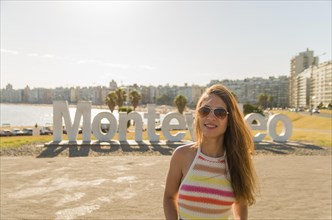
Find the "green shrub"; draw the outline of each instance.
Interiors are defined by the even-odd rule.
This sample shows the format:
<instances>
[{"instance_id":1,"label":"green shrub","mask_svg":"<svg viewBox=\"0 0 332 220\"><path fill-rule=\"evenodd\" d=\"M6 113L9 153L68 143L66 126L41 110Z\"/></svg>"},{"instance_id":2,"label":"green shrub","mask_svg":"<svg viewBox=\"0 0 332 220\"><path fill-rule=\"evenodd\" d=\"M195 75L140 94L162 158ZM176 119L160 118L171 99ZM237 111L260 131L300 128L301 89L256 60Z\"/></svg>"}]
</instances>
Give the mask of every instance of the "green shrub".
<instances>
[{"instance_id":1,"label":"green shrub","mask_svg":"<svg viewBox=\"0 0 332 220\"><path fill-rule=\"evenodd\" d=\"M244 104L243 107L243 111L244 115L245 115L252 113L258 113L264 116L263 111L257 106L249 104Z\"/></svg>"}]
</instances>

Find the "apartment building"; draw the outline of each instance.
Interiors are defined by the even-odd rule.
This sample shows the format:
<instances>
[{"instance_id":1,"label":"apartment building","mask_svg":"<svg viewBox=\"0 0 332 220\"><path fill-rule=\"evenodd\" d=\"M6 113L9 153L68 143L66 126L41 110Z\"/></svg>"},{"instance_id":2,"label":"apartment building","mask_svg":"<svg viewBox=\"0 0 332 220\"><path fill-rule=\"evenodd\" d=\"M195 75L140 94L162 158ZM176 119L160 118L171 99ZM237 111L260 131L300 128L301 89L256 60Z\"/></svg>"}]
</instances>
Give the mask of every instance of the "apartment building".
<instances>
[{"instance_id":1,"label":"apartment building","mask_svg":"<svg viewBox=\"0 0 332 220\"><path fill-rule=\"evenodd\" d=\"M299 84L298 86L297 76L301 73L306 69L313 65L318 65L319 61L318 57L314 57L314 51L310 51L308 48L306 51L300 53L292 58L290 62L290 72L289 93L289 106L292 107L300 107L299 104L299 97L298 90Z\"/></svg>"},{"instance_id":2,"label":"apartment building","mask_svg":"<svg viewBox=\"0 0 332 220\"><path fill-rule=\"evenodd\" d=\"M187 98L187 102L188 106L195 107L200 97L205 90L205 87L200 86L196 85L191 85L193 86L184 85L186 86L179 87L177 93L178 94L180 94L186 97Z\"/></svg>"},{"instance_id":3,"label":"apartment building","mask_svg":"<svg viewBox=\"0 0 332 220\"><path fill-rule=\"evenodd\" d=\"M20 90L15 90L11 84L6 85L6 88L2 89L0 94L0 98L1 102L14 103L18 103L22 102L22 91Z\"/></svg>"},{"instance_id":4,"label":"apartment building","mask_svg":"<svg viewBox=\"0 0 332 220\"><path fill-rule=\"evenodd\" d=\"M273 107L287 107L288 99L288 82L289 78L285 76L276 77L270 77L266 79L255 77L242 80L225 80L221 81L215 80L211 81L209 85L205 86L194 85L174 86L167 85L163 86L134 86L122 87L128 92L134 89L139 91L142 96L141 104L168 104L172 105L175 97L180 94L186 96L188 100L188 106L192 107L196 106L198 100L206 88L211 85L217 83L221 83L230 88L236 95L240 103L247 103L256 104L260 94L263 93L273 97ZM70 103L76 103L82 100L89 100L95 105L103 105L106 95L111 91L110 87L102 87L98 86L94 87L79 87L65 88L61 87L53 89L38 89L38 93L28 87L24 89L14 90L10 84L6 88L1 90L1 102L12 102L19 103L21 102L30 103L38 101L38 103L50 103L54 100L66 100ZM113 88L118 88L113 81L111 84Z\"/></svg>"},{"instance_id":5,"label":"apartment building","mask_svg":"<svg viewBox=\"0 0 332 220\"><path fill-rule=\"evenodd\" d=\"M309 107L310 103L310 99L311 73L312 72L311 68L309 68L305 70L296 77L297 92L297 96L296 105L297 106L301 108L305 108Z\"/></svg>"},{"instance_id":6,"label":"apartment building","mask_svg":"<svg viewBox=\"0 0 332 220\"><path fill-rule=\"evenodd\" d=\"M311 78L310 99L310 106L314 108L321 104L323 104L324 107L328 107L329 104L332 104L332 62L331 60L320 64L316 66L311 66L313 67L309 68L311 73Z\"/></svg>"},{"instance_id":7,"label":"apartment building","mask_svg":"<svg viewBox=\"0 0 332 220\"><path fill-rule=\"evenodd\" d=\"M288 89L289 81L289 77L285 76L281 76L277 77L270 77L266 79L261 77L257 77L247 78L243 80L224 80L220 81L214 80L210 82L209 86L214 84L219 83L227 87L235 94L237 98L239 103L257 104L258 100L260 94L266 94L272 98L272 102L270 107L276 107L283 108L288 107L288 96L289 92Z\"/></svg>"}]
</instances>

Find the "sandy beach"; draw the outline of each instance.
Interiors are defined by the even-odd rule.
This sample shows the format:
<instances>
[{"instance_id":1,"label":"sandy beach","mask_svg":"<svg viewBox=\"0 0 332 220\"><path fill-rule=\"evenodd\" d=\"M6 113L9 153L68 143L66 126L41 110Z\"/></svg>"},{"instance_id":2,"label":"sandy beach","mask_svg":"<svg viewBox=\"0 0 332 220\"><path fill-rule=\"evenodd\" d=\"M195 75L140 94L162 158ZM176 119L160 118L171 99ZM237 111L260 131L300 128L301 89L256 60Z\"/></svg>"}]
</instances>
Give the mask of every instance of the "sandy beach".
<instances>
[{"instance_id":1,"label":"sandy beach","mask_svg":"<svg viewBox=\"0 0 332 220\"><path fill-rule=\"evenodd\" d=\"M2 151L1 162L1 219L163 219L162 199L171 152L164 146L160 147L166 149L163 154L140 153L133 151L121 152L121 147L106 156L90 156L74 155L68 156L70 150L64 150L60 153L51 157L37 155L23 156L15 156L5 155ZM261 150L253 159L258 174L260 185L260 192L256 204L249 208L250 219L331 219L332 194L331 175L331 152L323 149L308 149L317 153L290 153L286 154L280 153L286 146L280 146L279 154L277 146L274 152L267 149L265 153ZM294 152L288 148L288 152Z\"/></svg>"}]
</instances>

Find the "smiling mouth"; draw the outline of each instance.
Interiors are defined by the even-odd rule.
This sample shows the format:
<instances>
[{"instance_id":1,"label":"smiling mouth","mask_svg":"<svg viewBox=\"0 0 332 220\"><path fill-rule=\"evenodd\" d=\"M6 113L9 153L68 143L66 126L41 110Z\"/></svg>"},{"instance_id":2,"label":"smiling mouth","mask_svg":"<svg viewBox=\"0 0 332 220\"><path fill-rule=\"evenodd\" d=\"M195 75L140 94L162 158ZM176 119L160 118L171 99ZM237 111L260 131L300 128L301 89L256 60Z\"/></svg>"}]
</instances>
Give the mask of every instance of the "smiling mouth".
<instances>
[{"instance_id":1,"label":"smiling mouth","mask_svg":"<svg viewBox=\"0 0 332 220\"><path fill-rule=\"evenodd\" d=\"M209 124L204 124L205 127L210 128L217 128L218 126L217 125Z\"/></svg>"}]
</instances>

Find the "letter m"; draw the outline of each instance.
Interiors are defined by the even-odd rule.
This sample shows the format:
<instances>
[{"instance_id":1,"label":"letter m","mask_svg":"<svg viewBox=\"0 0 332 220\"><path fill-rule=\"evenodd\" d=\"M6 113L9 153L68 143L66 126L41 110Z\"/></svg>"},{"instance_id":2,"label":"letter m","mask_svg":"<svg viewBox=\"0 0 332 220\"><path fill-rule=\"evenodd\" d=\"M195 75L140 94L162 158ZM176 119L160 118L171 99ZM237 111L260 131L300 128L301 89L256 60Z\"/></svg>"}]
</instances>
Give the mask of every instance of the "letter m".
<instances>
[{"instance_id":1,"label":"letter m","mask_svg":"<svg viewBox=\"0 0 332 220\"><path fill-rule=\"evenodd\" d=\"M73 125L71 119L68 105L68 101L54 101L53 104L53 142L62 142L63 125L62 120L63 118L69 141L76 141L82 115L83 115L83 142L90 141L91 139L91 102L78 102Z\"/></svg>"}]
</instances>

